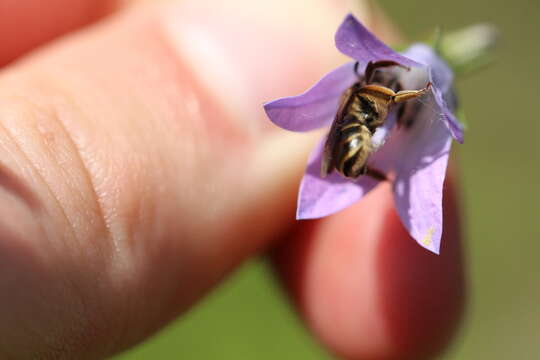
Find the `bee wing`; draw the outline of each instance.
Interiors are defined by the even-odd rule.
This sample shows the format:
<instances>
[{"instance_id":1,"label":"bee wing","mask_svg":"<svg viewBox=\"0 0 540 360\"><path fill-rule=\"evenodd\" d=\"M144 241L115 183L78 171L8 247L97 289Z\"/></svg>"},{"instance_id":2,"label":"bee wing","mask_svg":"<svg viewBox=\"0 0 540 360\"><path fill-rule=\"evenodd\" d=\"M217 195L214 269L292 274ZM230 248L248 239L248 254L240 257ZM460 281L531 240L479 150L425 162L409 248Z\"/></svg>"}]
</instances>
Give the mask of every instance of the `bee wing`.
<instances>
[{"instance_id":1,"label":"bee wing","mask_svg":"<svg viewBox=\"0 0 540 360\"><path fill-rule=\"evenodd\" d=\"M333 154L333 150L336 136L335 131L335 120L329 132L325 143L323 152L322 157L321 168L321 172L320 174L323 178L333 171L334 167Z\"/></svg>"},{"instance_id":2,"label":"bee wing","mask_svg":"<svg viewBox=\"0 0 540 360\"><path fill-rule=\"evenodd\" d=\"M348 89L342 96L339 107L334 120L328 133L323 152L321 164L321 177L325 177L333 171L335 167L334 154L334 150L337 138L339 137L339 128L343 119L345 110L349 101L348 101L351 95L351 89Z\"/></svg>"}]
</instances>

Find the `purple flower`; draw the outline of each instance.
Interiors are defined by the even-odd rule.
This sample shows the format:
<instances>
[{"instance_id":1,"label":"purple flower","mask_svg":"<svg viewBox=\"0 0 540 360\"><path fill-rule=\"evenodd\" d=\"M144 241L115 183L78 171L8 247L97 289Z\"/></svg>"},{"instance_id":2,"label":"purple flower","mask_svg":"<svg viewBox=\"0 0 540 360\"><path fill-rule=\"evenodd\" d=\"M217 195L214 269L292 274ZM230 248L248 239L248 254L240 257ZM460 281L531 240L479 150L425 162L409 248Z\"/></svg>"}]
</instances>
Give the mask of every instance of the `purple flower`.
<instances>
[{"instance_id":1,"label":"purple flower","mask_svg":"<svg viewBox=\"0 0 540 360\"><path fill-rule=\"evenodd\" d=\"M463 139L462 127L453 114L455 103L452 91L453 73L446 64L428 45L414 44L402 54L398 54L380 41L352 16L348 14L335 35L336 47L344 54L354 59L329 73L303 94L271 101L264 106L268 116L277 125L288 130L302 132L329 126L335 117L341 94L358 80L353 64L358 61L360 74L370 61L391 60L410 68L399 73L399 80L405 89L421 89L430 81L433 87L420 99L411 101L415 106L410 127L396 126L396 112L392 111L384 124L375 131L372 141L376 150L369 159L368 165L386 174L392 179L394 199L399 216L413 238L422 246L434 252L439 252L442 229L442 190L452 138L462 143ZM315 149L310 157L305 175L300 185L297 213L297 219L308 219L324 217L340 210L359 200L379 183L371 176L361 176L354 180L345 178L335 171L322 179L320 174L321 158L326 136Z\"/></svg>"}]
</instances>

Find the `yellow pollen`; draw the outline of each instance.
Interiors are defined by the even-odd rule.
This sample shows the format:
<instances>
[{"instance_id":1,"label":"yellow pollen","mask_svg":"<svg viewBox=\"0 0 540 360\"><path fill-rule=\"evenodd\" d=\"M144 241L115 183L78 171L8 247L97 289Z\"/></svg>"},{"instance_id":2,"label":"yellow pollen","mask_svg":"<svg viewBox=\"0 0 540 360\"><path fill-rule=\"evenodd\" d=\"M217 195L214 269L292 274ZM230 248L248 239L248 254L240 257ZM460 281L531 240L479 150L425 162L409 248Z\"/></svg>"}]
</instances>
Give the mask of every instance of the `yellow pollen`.
<instances>
[{"instance_id":1,"label":"yellow pollen","mask_svg":"<svg viewBox=\"0 0 540 360\"><path fill-rule=\"evenodd\" d=\"M429 228L426 234L422 240L420 241L426 246L430 246L432 243L432 237L435 230L432 226L431 228Z\"/></svg>"}]
</instances>

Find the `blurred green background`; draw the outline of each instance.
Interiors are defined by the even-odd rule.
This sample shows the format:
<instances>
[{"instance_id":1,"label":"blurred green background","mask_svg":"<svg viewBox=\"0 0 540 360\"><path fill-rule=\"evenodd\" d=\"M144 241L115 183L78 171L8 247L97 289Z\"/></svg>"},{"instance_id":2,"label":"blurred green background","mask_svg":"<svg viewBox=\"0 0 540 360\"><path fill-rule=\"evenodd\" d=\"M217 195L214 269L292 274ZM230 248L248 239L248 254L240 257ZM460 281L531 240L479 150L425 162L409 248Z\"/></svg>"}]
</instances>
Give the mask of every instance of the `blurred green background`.
<instances>
[{"instance_id":1,"label":"blurred green background","mask_svg":"<svg viewBox=\"0 0 540 360\"><path fill-rule=\"evenodd\" d=\"M491 22L500 29L502 36L496 55L497 62L483 71L458 82L458 90L467 115L468 129L465 146L456 146L461 172L467 237L466 248L470 296L466 320L453 346L443 358L447 360L472 359L540 359L540 237L538 211L540 176L540 118L537 114L540 103L536 89L540 82L540 3L534 0L448 1L415 0L403 1L380 0L380 4L410 39L424 38L438 24L450 30L478 22ZM117 360L162 359L330 359L302 327L263 261L251 261L184 317L142 345L116 358Z\"/></svg>"}]
</instances>

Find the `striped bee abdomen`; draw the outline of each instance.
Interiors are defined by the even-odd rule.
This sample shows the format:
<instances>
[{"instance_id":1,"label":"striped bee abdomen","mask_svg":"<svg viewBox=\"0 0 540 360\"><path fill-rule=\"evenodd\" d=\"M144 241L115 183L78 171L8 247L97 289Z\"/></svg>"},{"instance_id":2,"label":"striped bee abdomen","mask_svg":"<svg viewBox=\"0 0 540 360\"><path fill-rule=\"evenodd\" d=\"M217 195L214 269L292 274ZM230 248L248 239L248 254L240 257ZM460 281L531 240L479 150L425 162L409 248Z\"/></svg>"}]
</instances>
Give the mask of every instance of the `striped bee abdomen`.
<instances>
[{"instance_id":1,"label":"striped bee abdomen","mask_svg":"<svg viewBox=\"0 0 540 360\"><path fill-rule=\"evenodd\" d=\"M365 174L367 160L372 150L371 133L367 126L356 119L345 124L340 130L339 142L336 147L337 153L336 159L339 159L336 165L337 170L346 177L351 178L356 178L361 175Z\"/></svg>"}]
</instances>

